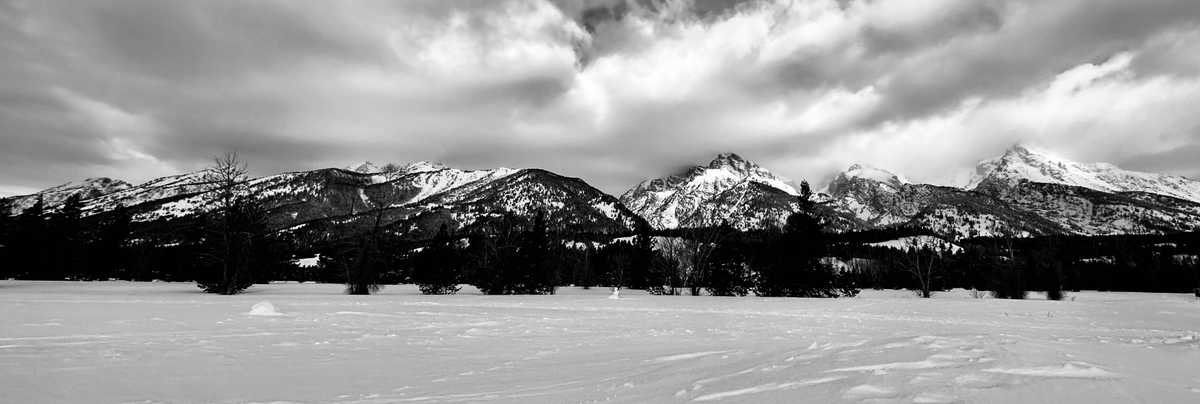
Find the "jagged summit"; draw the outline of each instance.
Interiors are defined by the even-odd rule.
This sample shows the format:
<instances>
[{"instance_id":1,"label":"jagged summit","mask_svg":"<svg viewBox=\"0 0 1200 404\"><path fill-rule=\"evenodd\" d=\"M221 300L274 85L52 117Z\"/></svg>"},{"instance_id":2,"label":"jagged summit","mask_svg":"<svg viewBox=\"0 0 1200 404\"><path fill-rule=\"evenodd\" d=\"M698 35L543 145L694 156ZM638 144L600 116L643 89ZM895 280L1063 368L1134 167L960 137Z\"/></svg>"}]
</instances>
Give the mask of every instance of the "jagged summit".
<instances>
[{"instance_id":1,"label":"jagged summit","mask_svg":"<svg viewBox=\"0 0 1200 404\"><path fill-rule=\"evenodd\" d=\"M861 179L880 182L899 184L910 183L907 179L890 171L868 165L856 163L852 165L845 171L839 174L839 177L845 179Z\"/></svg>"},{"instance_id":2,"label":"jagged summit","mask_svg":"<svg viewBox=\"0 0 1200 404\"><path fill-rule=\"evenodd\" d=\"M364 161L359 163L349 165L343 168L346 170L360 173L365 174L373 174L382 172L383 170L381 167L369 161Z\"/></svg>"},{"instance_id":3,"label":"jagged summit","mask_svg":"<svg viewBox=\"0 0 1200 404\"><path fill-rule=\"evenodd\" d=\"M797 192L787 179L776 175L734 153L721 153L714 158L706 165L698 165L676 175L644 181L623 194L620 201L658 228L693 227L715 225L729 219L738 227L757 227L782 221L789 214Z\"/></svg>"},{"instance_id":4,"label":"jagged summit","mask_svg":"<svg viewBox=\"0 0 1200 404\"><path fill-rule=\"evenodd\" d=\"M747 170L752 169L757 166L734 153L722 153L715 156L713 160L708 164L708 168L719 169L717 168L727 167L738 170Z\"/></svg>"},{"instance_id":5,"label":"jagged summit","mask_svg":"<svg viewBox=\"0 0 1200 404\"><path fill-rule=\"evenodd\" d=\"M975 189L988 190L1003 189L1024 181L1075 186L1106 192L1145 192L1200 202L1200 182L1179 176L1125 170L1108 163L1080 163L1056 156L1052 153L1018 143L1001 156L981 162L977 167L975 176L965 189Z\"/></svg>"},{"instance_id":6,"label":"jagged summit","mask_svg":"<svg viewBox=\"0 0 1200 404\"><path fill-rule=\"evenodd\" d=\"M365 174L385 174L400 175L443 170L450 168L442 163L423 160L402 165L391 163L380 165L374 163L370 161L365 161L343 167L344 170Z\"/></svg>"},{"instance_id":7,"label":"jagged summit","mask_svg":"<svg viewBox=\"0 0 1200 404\"><path fill-rule=\"evenodd\" d=\"M856 187L872 187L876 185L882 185L894 190L910 182L905 178L887 170L859 163L855 163L835 176L820 192L832 196L839 196Z\"/></svg>"}]
</instances>

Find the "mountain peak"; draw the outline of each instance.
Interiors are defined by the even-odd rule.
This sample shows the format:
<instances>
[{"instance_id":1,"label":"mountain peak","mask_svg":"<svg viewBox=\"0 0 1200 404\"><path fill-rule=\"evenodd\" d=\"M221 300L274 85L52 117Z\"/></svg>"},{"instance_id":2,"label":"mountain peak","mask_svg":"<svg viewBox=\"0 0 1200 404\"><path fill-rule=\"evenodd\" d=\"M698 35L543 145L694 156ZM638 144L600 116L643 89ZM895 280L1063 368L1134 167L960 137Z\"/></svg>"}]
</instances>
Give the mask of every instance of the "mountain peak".
<instances>
[{"instance_id":1,"label":"mountain peak","mask_svg":"<svg viewBox=\"0 0 1200 404\"><path fill-rule=\"evenodd\" d=\"M1146 192L1200 202L1200 182L1183 177L1125 170L1108 163L1081 163L1060 157L1052 153L1017 143L1000 156L980 162L967 189L981 189L1010 186L1023 181L1069 185L1107 192Z\"/></svg>"},{"instance_id":2,"label":"mountain peak","mask_svg":"<svg viewBox=\"0 0 1200 404\"><path fill-rule=\"evenodd\" d=\"M731 167L740 170L744 170L758 167L755 164L746 160L740 156L734 153L720 153L708 165L709 168Z\"/></svg>"},{"instance_id":3,"label":"mountain peak","mask_svg":"<svg viewBox=\"0 0 1200 404\"><path fill-rule=\"evenodd\" d=\"M422 160L407 164L398 170L406 174L413 173L437 171L443 170L448 168L447 166L441 163Z\"/></svg>"},{"instance_id":4,"label":"mountain peak","mask_svg":"<svg viewBox=\"0 0 1200 404\"><path fill-rule=\"evenodd\" d=\"M706 165L698 165L676 175L644 181L623 194L620 201L657 228L702 227L721 223L731 215L736 213L735 227L750 228L764 224L779 225L792 212L797 190L787 179L780 177L734 153L720 153ZM768 207L761 210L748 211L748 206Z\"/></svg>"},{"instance_id":5,"label":"mountain peak","mask_svg":"<svg viewBox=\"0 0 1200 404\"><path fill-rule=\"evenodd\" d=\"M849 179L864 179L879 182L899 184L908 183L908 180L892 172L868 165L856 163L851 165L848 169L840 174L840 176Z\"/></svg>"},{"instance_id":6,"label":"mountain peak","mask_svg":"<svg viewBox=\"0 0 1200 404\"><path fill-rule=\"evenodd\" d=\"M1069 161L1050 151L1023 143L1016 143L1008 149L998 158L1003 159L1012 159L1017 158L1025 160L1040 160Z\"/></svg>"},{"instance_id":7,"label":"mountain peak","mask_svg":"<svg viewBox=\"0 0 1200 404\"><path fill-rule=\"evenodd\" d=\"M360 173L365 174L369 174L378 173L383 171L380 167L373 163L369 161L365 161L358 163L349 165L343 168L346 170Z\"/></svg>"}]
</instances>

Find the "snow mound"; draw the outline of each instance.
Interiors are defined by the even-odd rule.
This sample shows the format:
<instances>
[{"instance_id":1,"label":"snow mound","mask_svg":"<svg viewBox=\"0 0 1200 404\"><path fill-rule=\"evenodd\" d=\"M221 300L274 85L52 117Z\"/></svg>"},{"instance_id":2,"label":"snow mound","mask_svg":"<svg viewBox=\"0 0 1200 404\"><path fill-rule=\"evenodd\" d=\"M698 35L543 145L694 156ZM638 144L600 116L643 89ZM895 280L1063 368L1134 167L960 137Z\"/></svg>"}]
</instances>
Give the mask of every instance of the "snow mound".
<instances>
[{"instance_id":1,"label":"snow mound","mask_svg":"<svg viewBox=\"0 0 1200 404\"><path fill-rule=\"evenodd\" d=\"M268 301L261 301L261 302L254 304L249 312L245 313L248 315L255 316L279 316L284 315L279 312L273 304Z\"/></svg>"},{"instance_id":2,"label":"snow mound","mask_svg":"<svg viewBox=\"0 0 1200 404\"><path fill-rule=\"evenodd\" d=\"M670 362L693 359L709 356L728 353L732 351L705 351L701 352L686 353L661 357L653 359L654 362Z\"/></svg>"},{"instance_id":3,"label":"snow mound","mask_svg":"<svg viewBox=\"0 0 1200 404\"><path fill-rule=\"evenodd\" d=\"M867 384L863 384L851 388L844 393L843 398L850 400L880 399L892 397L897 395L896 391L890 388L871 385Z\"/></svg>"},{"instance_id":4,"label":"snow mound","mask_svg":"<svg viewBox=\"0 0 1200 404\"><path fill-rule=\"evenodd\" d=\"M841 377L828 377L826 378L803 380L794 382L778 383L770 383L736 390L713 393L700 396L693 399L693 401L700 402L726 399L726 398L766 392L793 389L808 386L827 383L844 379Z\"/></svg>"},{"instance_id":5,"label":"snow mound","mask_svg":"<svg viewBox=\"0 0 1200 404\"><path fill-rule=\"evenodd\" d=\"M1108 379L1115 378L1119 375L1097 367L1084 364L1067 363L1061 366L1030 367L1028 368L999 368L985 369L984 372L1037 377L1060 378L1099 379Z\"/></svg>"}]
</instances>

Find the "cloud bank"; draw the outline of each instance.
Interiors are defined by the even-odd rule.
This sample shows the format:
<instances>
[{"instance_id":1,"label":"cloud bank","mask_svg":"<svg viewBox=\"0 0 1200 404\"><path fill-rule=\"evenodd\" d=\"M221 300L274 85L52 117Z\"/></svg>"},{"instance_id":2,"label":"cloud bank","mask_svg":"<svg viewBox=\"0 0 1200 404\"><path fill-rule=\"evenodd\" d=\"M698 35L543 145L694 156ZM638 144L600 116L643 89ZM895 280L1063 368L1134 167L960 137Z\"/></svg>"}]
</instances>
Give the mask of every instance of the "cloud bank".
<instances>
[{"instance_id":1,"label":"cloud bank","mask_svg":"<svg viewBox=\"0 0 1200 404\"><path fill-rule=\"evenodd\" d=\"M19 193L85 177L108 176L136 182L205 166L210 156L237 149L257 174L345 165L359 160L390 161L437 160L460 167L540 167L584 179L615 194L650 176L664 175L724 151L737 152L785 176L819 183L852 163L862 162L901 172L913 180L947 184L961 183L975 162L1022 141L1083 161L1108 161L1127 167L1200 177L1200 4L1190 0L1125 0L735 1L566 0L458 1L156 1L93 2L0 0L0 192Z\"/></svg>"}]
</instances>

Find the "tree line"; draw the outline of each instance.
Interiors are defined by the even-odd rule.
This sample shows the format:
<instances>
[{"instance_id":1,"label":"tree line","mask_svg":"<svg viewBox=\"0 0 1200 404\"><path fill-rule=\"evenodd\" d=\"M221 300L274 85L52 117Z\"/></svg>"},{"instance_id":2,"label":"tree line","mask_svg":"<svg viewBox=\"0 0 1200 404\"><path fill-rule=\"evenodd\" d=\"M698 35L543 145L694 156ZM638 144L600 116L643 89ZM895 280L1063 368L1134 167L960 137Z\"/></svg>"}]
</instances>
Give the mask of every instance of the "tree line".
<instances>
[{"instance_id":1,"label":"tree line","mask_svg":"<svg viewBox=\"0 0 1200 404\"><path fill-rule=\"evenodd\" d=\"M1160 235L1068 236L1061 235L1023 238L1005 237L986 237L959 241L959 246L912 245L897 249L857 244L840 245L834 254L847 263L847 269L862 287L880 289L910 288L927 298L938 291L960 288L985 292L997 298L1024 299L1031 292L1044 292L1049 299L1057 300L1064 297L1064 291L1090 290L1177 293L1200 292L1200 232Z\"/></svg>"}]
</instances>

